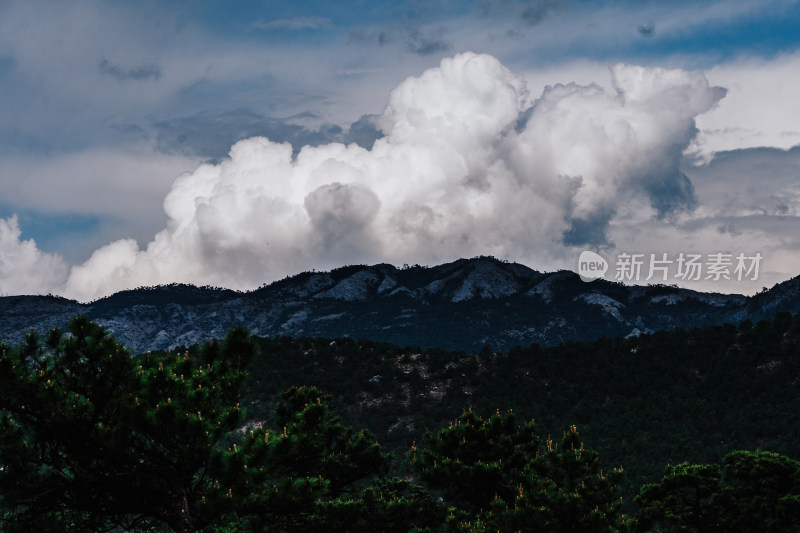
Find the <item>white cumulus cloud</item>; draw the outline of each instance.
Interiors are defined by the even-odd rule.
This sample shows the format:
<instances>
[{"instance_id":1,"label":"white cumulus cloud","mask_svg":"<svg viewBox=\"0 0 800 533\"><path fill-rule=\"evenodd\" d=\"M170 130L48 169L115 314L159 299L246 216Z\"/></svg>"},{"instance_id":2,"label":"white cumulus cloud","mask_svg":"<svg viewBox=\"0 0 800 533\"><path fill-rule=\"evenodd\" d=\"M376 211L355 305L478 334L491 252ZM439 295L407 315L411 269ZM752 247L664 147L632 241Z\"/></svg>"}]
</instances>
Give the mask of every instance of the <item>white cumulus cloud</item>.
<instances>
[{"instance_id":1,"label":"white cumulus cloud","mask_svg":"<svg viewBox=\"0 0 800 533\"><path fill-rule=\"evenodd\" d=\"M253 137L233 145L229 157L216 165L206 164L176 179L163 204L169 222L143 250L132 240L117 241L97 250L87 262L73 267L64 294L86 301L123 288L179 281L247 289L309 268L328 268L350 263L433 263L465 256L492 254L544 268L559 263L579 245L606 243L608 226L622 203L634 199L650 206L653 216L664 218L694 205L693 184L678 170L682 154L696 133L695 117L711 109L724 95L723 89L710 86L702 73L618 65L611 70L612 91L596 85L555 85L533 100L524 81L491 56L467 53L443 60L439 66L402 82L392 93L378 122L385 134L370 150L354 145L330 144L303 148L294 158L291 146Z\"/></svg>"},{"instance_id":2,"label":"white cumulus cloud","mask_svg":"<svg viewBox=\"0 0 800 533\"><path fill-rule=\"evenodd\" d=\"M20 240L21 233L16 216L5 219L0 219L0 295L13 294L39 294L52 292L65 281L67 274L67 266L60 256L41 252L37 247L34 240Z\"/></svg>"}]
</instances>

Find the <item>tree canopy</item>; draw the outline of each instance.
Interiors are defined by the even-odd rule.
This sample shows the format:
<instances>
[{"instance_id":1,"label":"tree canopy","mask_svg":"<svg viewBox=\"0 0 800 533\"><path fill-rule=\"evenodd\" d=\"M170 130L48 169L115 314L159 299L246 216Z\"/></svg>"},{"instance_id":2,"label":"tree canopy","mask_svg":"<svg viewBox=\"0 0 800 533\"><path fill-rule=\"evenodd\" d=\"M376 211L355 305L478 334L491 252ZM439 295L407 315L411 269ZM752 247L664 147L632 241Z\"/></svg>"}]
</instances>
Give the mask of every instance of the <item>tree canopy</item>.
<instances>
[{"instance_id":1,"label":"tree canopy","mask_svg":"<svg viewBox=\"0 0 800 533\"><path fill-rule=\"evenodd\" d=\"M368 431L353 431L328 414L328 397L313 387L291 388L282 395L275 415L280 428L242 427L244 413L239 402L247 366L257 348L244 329L232 330L223 341L206 343L195 357L186 352L133 357L101 327L80 316L70 323L67 333L55 329L44 341L32 333L20 348L3 346L0 355L0 408L2 412L0 440L0 490L2 497L4 531L100 531L117 527L130 529L158 523L182 533L220 524L221 517L232 516L251 525L282 519L288 526L311 514L319 494L334 496L359 479L386 470L388 459Z\"/></svg>"},{"instance_id":2,"label":"tree canopy","mask_svg":"<svg viewBox=\"0 0 800 533\"><path fill-rule=\"evenodd\" d=\"M625 531L800 531L800 462L768 451L735 451L716 464L679 463L667 466L660 481L642 486L637 499L639 515L625 515L620 490L623 468L603 468L598 452L587 447L576 425L569 425L558 440L543 435L534 420L524 420L509 408L484 417L470 407L443 428L430 430L401 458L392 463L370 431L354 429L335 414L338 399L311 385L290 386L275 395L271 411L244 396L254 365L264 383L281 378L266 371L265 361L274 367L293 364L282 352L260 355L258 346L283 346L259 342L242 329L232 330L225 339L169 353L131 354L100 326L79 315L64 331L55 330L43 339L32 333L21 346L0 345L0 522L1 531L86 532L111 531L239 532L256 531L519 531L598 532ZM440 366L448 379L467 374L478 359L460 359L456 365L447 353L405 354L393 354L403 371L400 389L427 386L418 364L423 355ZM302 356L329 359L355 374L357 357L386 347L343 340L302 347ZM784 367L795 369L796 335L777 334L787 328L757 325L782 343ZM739 327L738 342L750 342L750 325ZM518 353L498 368L512 376L511 362L521 362ZM363 380L374 395L380 392L380 380ZM372 395L354 392L353 401L369 402ZM480 356L484 362L502 357L487 350ZM295 370L295 383L314 382ZM565 367L575 361L564 357L556 363ZM259 407L247 417L244 404ZM393 477L398 462L405 478ZM353 358L338 357L343 349L354 353ZM625 356L636 355L623 343ZM489 377L499 384L500 371ZM383 363L386 377L392 369Z\"/></svg>"},{"instance_id":3,"label":"tree canopy","mask_svg":"<svg viewBox=\"0 0 800 533\"><path fill-rule=\"evenodd\" d=\"M644 485L636 499L641 508L640 531L650 530L684 532L741 532L758 531L771 533L800 531L800 462L773 452L763 451L736 451L726 456L720 464L701 465L685 463L667 466L661 482Z\"/></svg>"},{"instance_id":4,"label":"tree canopy","mask_svg":"<svg viewBox=\"0 0 800 533\"><path fill-rule=\"evenodd\" d=\"M499 410L485 420L470 408L445 429L426 433L427 447L420 450L415 445L410 453L410 458L423 480L433 487L441 488L450 506L449 526L458 531L485 531L610 532L624 530L630 523L620 511L622 499L617 492L622 471L615 469L604 473L600 468L598 454L585 448L574 425L564 432L559 443L547 437L543 449L533 420L518 424L512 410L502 414Z\"/></svg>"}]
</instances>

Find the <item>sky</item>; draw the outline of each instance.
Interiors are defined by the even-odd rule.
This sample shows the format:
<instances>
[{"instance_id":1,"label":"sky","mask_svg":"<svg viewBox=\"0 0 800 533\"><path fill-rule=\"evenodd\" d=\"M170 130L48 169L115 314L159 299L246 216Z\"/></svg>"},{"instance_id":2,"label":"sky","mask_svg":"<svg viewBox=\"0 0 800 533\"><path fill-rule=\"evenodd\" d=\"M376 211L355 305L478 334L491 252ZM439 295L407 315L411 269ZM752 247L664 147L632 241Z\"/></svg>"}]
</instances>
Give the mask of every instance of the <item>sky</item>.
<instances>
[{"instance_id":1,"label":"sky","mask_svg":"<svg viewBox=\"0 0 800 533\"><path fill-rule=\"evenodd\" d=\"M606 279L625 282L673 284L703 291L751 294L800 274L800 3L796 1L570 0L384 1L178 1L1 0L0 17L0 295L53 294L88 302L123 289L178 282L249 290L296 273L353 264L436 265L463 257L491 255L542 271L579 270L579 254L590 250L607 261Z\"/></svg>"}]
</instances>

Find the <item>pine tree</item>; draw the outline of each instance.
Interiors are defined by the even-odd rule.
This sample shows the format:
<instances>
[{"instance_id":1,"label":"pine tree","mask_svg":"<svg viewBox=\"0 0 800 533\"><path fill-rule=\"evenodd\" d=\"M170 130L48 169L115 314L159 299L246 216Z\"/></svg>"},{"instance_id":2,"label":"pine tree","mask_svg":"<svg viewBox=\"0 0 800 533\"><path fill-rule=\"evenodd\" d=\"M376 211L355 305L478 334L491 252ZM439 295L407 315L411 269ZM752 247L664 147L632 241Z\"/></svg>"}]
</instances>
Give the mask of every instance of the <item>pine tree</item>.
<instances>
[{"instance_id":1,"label":"pine tree","mask_svg":"<svg viewBox=\"0 0 800 533\"><path fill-rule=\"evenodd\" d=\"M292 387L281 393L275 409L276 430L261 426L246 430L240 438L216 457L209 466L206 484L209 493L203 515L210 522L223 523L230 518L218 519L222 511L236 516L239 531L262 531L267 525L276 530L308 530L318 519L315 514L318 503L341 497L343 491L358 481L386 473L391 456L382 452L373 435L365 430L357 432L342 424L338 418L330 415L328 404L331 398L313 386Z\"/></svg>"},{"instance_id":2,"label":"pine tree","mask_svg":"<svg viewBox=\"0 0 800 533\"><path fill-rule=\"evenodd\" d=\"M4 531L95 531L115 526L130 528L148 521L159 521L179 532L195 531L195 510L201 503L207 468L218 452L216 444L240 423L243 413L237 404L244 377L244 368L255 353L255 346L243 329L233 330L224 341L208 343L196 358L187 353L149 354L134 358L101 327L80 316L70 322L67 334L55 329L44 342L32 332L19 350L3 346L0 356L0 401L2 432L0 436L0 490L4 512Z\"/></svg>"},{"instance_id":3,"label":"pine tree","mask_svg":"<svg viewBox=\"0 0 800 533\"><path fill-rule=\"evenodd\" d=\"M642 531L655 528L688 532L709 532L717 530L719 526L718 511L712 504L712 498L719 489L721 473L718 465L693 465L685 462L675 465L668 465L660 483L648 484L643 486L635 500L640 507L639 527Z\"/></svg>"},{"instance_id":4,"label":"pine tree","mask_svg":"<svg viewBox=\"0 0 800 533\"><path fill-rule=\"evenodd\" d=\"M441 489L450 507L447 520L448 528L457 531L504 531L607 532L627 529L630 521L620 514L621 500L618 495L618 484L622 475L621 469L604 473L600 468L597 453L584 448L575 427L564 433L560 445L548 438L540 452L540 439L536 434L534 420L518 425L512 411L502 414L498 411L488 419L481 418L469 409L448 427L436 432L426 432L427 447L421 450L413 446L409 456L420 476L432 487Z\"/></svg>"},{"instance_id":5,"label":"pine tree","mask_svg":"<svg viewBox=\"0 0 800 533\"><path fill-rule=\"evenodd\" d=\"M530 463L525 479L521 484L524 488L515 504L516 508L537 509L544 530L563 532L608 532L627 530L631 521L621 514L622 499L619 495L619 487L623 474L622 468L605 471L600 467L599 453L585 447L575 425L563 433L559 444L548 437L545 442L545 449ZM524 494L530 494L529 498L522 500Z\"/></svg>"},{"instance_id":6,"label":"pine tree","mask_svg":"<svg viewBox=\"0 0 800 533\"><path fill-rule=\"evenodd\" d=\"M354 431L329 414L329 397L313 387L293 387L280 395L275 418L278 428L242 427L244 412L239 403L247 366L257 351L245 329L235 329L221 342L207 342L195 356L187 352L133 356L101 327L82 316L70 322L67 334L55 329L44 342L32 332L22 348L0 347L0 492L3 515L2 531L97 531L118 528L129 530L171 529L180 533L201 530L263 531L267 526L281 530L301 530L316 522L315 505L341 497L344 490L362 479L386 472L390 456L382 452L369 431Z\"/></svg>"},{"instance_id":7,"label":"pine tree","mask_svg":"<svg viewBox=\"0 0 800 533\"><path fill-rule=\"evenodd\" d=\"M425 489L407 480L396 478L379 479L355 494L344 494L333 499L317 502L314 514L314 520L306 531L330 532L339 531L387 533L391 532L404 533L411 531L429 531L438 530L444 519L444 510Z\"/></svg>"},{"instance_id":8,"label":"pine tree","mask_svg":"<svg viewBox=\"0 0 800 533\"><path fill-rule=\"evenodd\" d=\"M726 456L720 465L697 465L686 463L666 467L661 482L643 486L636 500L641 508L639 530L694 532L800 532L800 462L773 452L763 451L736 451Z\"/></svg>"},{"instance_id":9,"label":"pine tree","mask_svg":"<svg viewBox=\"0 0 800 533\"><path fill-rule=\"evenodd\" d=\"M512 411L502 414L498 411L488 419L481 418L470 409L438 432L427 431L425 436L427 447L420 450L413 446L409 457L421 478L432 486L443 489L445 498L470 511L484 510L496 495L505 498L511 498L516 490L510 480L519 479L530 459L536 455L539 441L533 421L518 426Z\"/></svg>"}]
</instances>

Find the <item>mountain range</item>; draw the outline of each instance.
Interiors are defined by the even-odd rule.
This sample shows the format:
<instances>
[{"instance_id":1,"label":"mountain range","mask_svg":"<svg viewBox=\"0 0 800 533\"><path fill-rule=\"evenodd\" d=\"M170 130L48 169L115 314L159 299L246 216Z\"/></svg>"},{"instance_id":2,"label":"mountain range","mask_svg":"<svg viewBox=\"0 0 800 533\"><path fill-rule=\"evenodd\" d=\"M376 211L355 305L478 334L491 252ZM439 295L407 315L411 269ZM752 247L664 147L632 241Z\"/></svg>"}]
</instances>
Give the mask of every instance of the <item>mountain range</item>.
<instances>
[{"instance_id":1,"label":"mountain range","mask_svg":"<svg viewBox=\"0 0 800 533\"><path fill-rule=\"evenodd\" d=\"M55 296L9 296L0 298L0 340L18 344L31 329L43 334L54 327L63 327L73 316L83 313L102 325L135 353L190 345L213 338L221 338L230 328L241 325L257 336L328 337L368 338L404 346L435 347L451 350L475 351L487 346L496 351L532 344L552 345L571 340L590 340L605 336L633 336L652 331L764 319L781 311L800 312L800 275L753 296L697 292L672 285L629 286L600 279L586 284L573 271L539 272L519 264L482 256L430 267L417 266L398 268L388 264L348 266L325 272L305 272L247 292L177 284L127 290L86 304Z\"/></svg>"}]
</instances>

